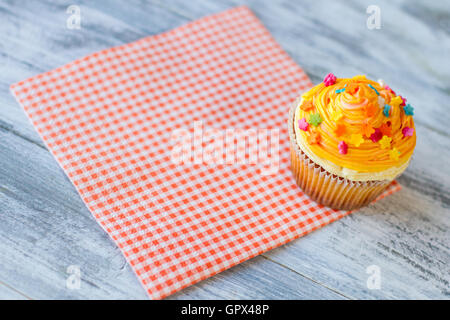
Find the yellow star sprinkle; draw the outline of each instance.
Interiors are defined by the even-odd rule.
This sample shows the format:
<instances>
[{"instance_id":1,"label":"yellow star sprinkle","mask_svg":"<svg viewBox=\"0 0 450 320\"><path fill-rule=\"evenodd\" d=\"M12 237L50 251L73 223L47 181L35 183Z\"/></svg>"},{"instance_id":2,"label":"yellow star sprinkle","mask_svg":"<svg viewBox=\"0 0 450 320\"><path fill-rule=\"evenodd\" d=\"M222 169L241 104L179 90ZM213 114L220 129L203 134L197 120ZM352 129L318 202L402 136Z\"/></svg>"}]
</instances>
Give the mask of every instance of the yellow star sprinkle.
<instances>
[{"instance_id":1,"label":"yellow star sprinkle","mask_svg":"<svg viewBox=\"0 0 450 320\"><path fill-rule=\"evenodd\" d=\"M311 94L311 90L310 90L306 92L301 95L301 98L304 100L308 100L312 98L313 94L312 92Z\"/></svg>"},{"instance_id":2,"label":"yellow star sprinkle","mask_svg":"<svg viewBox=\"0 0 450 320\"><path fill-rule=\"evenodd\" d=\"M335 110L331 113L331 116L332 120L336 122L343 117L343 115L341 111L337 109Z\"/></svg>"},{"instance_id":3,"label":"yellow star sprinkle","mask_svg":"<svg viewBox=\"0 0 450 320\"><path fill-rule=\"evenodd\" d=\"M393 98L390 101L390 105L394 108L396 108L400 106L403 102L402 98L399 96L397 96Z\"/></svg>"},{"instance_id":4,"label":"yellow star sprinkle","mask_svg":"<svg viewBox=\"0 0 450 320\"><path fill-rule=\"evenodd\" d=\"M352 80L365 80L366 78L366 76L364 75L357 75L353 77Z\"/></svg>"},{"instance_id":5,"label":"yellow star sprinkle","mask_svg":"<svg viewBox=\"0 0 450 320\"><path fill-rule=\"evenodd\" d=\"M394 147L393 149L389 151L389 155L391 160L398 161L399 159L400 152Z\"/></svg>"},{"instance_id":6,"label":"yellow star sprinkle","mask_svg":"<svg viewBox=\"0 0 450 320\"><path fill-rule=\"evenodd\" d=\"M386 149L390 148L391 142L392 140L393 139L387 136L385 134L379 142L381 146L382 149Z\"/></svg>"},{"instance_id":7,"label":"yellow star sprinkle","mask_svg":"<svg viewBox=\"0 0 450 320\"><path fill-rule=\"evenodd\" d=\"M359 147L364 141L362 134L352 134L349 142L357 147Z\"/></svg>"}]
</instances>

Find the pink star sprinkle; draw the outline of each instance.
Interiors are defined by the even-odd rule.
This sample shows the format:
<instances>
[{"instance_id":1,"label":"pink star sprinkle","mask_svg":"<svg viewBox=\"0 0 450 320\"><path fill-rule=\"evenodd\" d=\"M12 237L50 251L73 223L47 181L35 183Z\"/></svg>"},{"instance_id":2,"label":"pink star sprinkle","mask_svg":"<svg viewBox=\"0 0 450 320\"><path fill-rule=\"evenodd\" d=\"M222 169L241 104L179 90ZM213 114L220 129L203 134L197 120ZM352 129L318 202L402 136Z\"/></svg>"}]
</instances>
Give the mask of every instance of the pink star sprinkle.
<instances>
[{"instance_id":1,"label":"pink star sprinkle","mask_svg":"<svg viewBox=\"0 0 450 320\"><path fill-rule=\"evenodd\" d=\"M402 98L402 104L401 102L400 106L405 106L406 104L407 99L403 97L400 95L401 100Z\"/></svg>"},{"instance_id":2,"label":"pink star sprinkle","mask_svg":"<svg viewBox=\"0 0 450 320\"><path fill-rule=\"evenodd\" d=\"M338 145L340 155L341 154L347 154L348 149L348 145L343 141L340 141Z\"/></svg>"},{"instance_id":3,"label":"pink star sprinkle","mask_svg":"<svg viewBox=\"0 0 450 320\"><path fill-rule=\"evenodd\" d=\"M395 96L395 93L387 84L385 87L386 90L390 90Z\"/></svg>"},{"instance_id":4,"label":"pink star sprinkle","mask_svg":"<svg viewBox=\"0 0 450 320\"><path fill-rule=\"evenodd\" d=\"M414 131L414 128L406 127L405 126L402 130L402 132L404 136L405 137L409 136L409 137L413 135Z\"/></svg>"},{"instance_id":5,"label":"pink star sprinkle","mask_svg":"<svg viewBox=\"0 0 450 320\"><path fill-rule=\"evenodd\" d=\"M303 119L298 120L298 124L300 129L304 131L307 131L309 127L309 123L306 120L306 118L301 118Z\"/></svg>"},{"instance_id":6,"label":"pink star sprinkle","mask_svg":"<svg viewBox=\"0 0 450 320\"><path fill-rule=\"evenodd\" d=\"M380 129L379 128L375 128L375 132L371 134L370 139L375 143L379 141L382 137L383 134L382 133Z\"/></svg>"},{"instance_id":7,"label":"pink star sprinkle","mask_svg":"<svg viewBox=\"0 0 450 320\"><path fill-rule=\"evenodd\" d=\"M326 85L324 86L329 86L335 84L336 80L336 78L334 74L330 73L324 78L323 83Z\"/></svg>"}]
</instances>

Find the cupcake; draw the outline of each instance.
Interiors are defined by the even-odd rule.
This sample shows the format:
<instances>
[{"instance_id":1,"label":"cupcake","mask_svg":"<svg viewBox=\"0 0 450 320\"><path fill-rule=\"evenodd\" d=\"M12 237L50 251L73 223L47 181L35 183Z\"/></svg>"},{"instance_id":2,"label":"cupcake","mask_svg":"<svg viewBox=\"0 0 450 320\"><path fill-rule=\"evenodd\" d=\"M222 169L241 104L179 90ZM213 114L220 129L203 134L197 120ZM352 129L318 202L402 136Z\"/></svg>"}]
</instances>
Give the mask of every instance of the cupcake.
<instances>
[{"instance_id":1,"label":"cupcake","mask_svg":"<svg viewBox=\"0 0 450 320\"><path fill-rule=\"evenodd\" d=\"M295 101L290 111L288 124L289 128L291 156L291 169L298 185L304 192L317 202L335 209L355 209L368 204L384 191L394 179L400 175L407 167L416 144L416 137L413 118L413 107L406 103L406 99L396 93L381 80L377 82L368 79L361 75L350 78L337 78L332 74L328 74L322 83L312 88Z\"/></svg>"}]
</instances>

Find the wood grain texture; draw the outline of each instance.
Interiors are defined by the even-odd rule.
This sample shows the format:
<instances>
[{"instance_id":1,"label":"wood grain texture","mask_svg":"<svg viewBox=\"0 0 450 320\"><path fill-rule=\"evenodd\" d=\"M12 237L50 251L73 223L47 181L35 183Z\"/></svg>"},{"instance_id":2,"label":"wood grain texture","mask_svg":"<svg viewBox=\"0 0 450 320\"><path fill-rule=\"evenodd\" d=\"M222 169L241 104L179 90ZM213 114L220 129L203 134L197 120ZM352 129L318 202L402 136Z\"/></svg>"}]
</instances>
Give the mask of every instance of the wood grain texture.
<instances>
[{"instance_id":1,"label":"wood grain texture","mask_svg":"<svg viewBox=\"0 0 450 320\"><path fill-rule=\"evenodd\" d=\"M17 291L13 288L1 283L0 284L0 299L3 300L7 300L5 299L12 300L29 300L30 298L25 296Z\"/></svg>"},{"instance_id":2,"label":"wood grain texture","mask_svg":"<svg viewBox=\"0 0 450 320\"><path fill-rule=\"evenodd\" d=\"M450 172L447 161L450 157L449 105L450 97L450 5L446 2L406 1L380 1L382 29L368 31L366 8L372 1L322 1L306 2L282 0L272 1L141 1L133 0L126 3L116 1L77 1L81 8L81 30L66 29L66 8L73 3L69 1L0 2L0 299L145 299L146 295L119 250L95 221L8 91L9 84L61 65L86 54L168 30L203 16L243 4L249 6L282 46L316 83L330 70L342 77L363 73L373 78L383 77L415 107L418 142L412 163L400 180L404 188L401 192L357 212L311 234L253 259L175 294L170 299L290 299L319 298L326 299L421 298L450 299L450 234ZM82 287L77 291L66 288L68 265L79 265L82 273ZM380 290L368 290L366 268L371 265L380 266L382 281Z\"/></svg>"}]
</instances>

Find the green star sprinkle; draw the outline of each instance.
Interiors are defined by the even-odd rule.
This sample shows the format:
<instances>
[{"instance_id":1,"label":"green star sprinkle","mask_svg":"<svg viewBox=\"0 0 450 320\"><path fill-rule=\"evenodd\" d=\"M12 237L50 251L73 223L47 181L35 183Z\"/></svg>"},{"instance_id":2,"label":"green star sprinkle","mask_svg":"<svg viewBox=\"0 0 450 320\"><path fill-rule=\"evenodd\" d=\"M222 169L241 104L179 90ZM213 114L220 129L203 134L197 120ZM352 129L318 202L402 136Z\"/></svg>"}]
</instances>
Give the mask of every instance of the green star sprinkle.
<instances>
[{"instance_id":1,"label":"green star sprinkle","mask_svg":"<svg viewBox=\"0 0 450 320\"><path fill-rule=\"evenodd\" d=\"M323 120L322 119L319 113L314 113L316 114L311 114L309 118L308 123L317 127Z\"/></svg>"}]
</instances>

